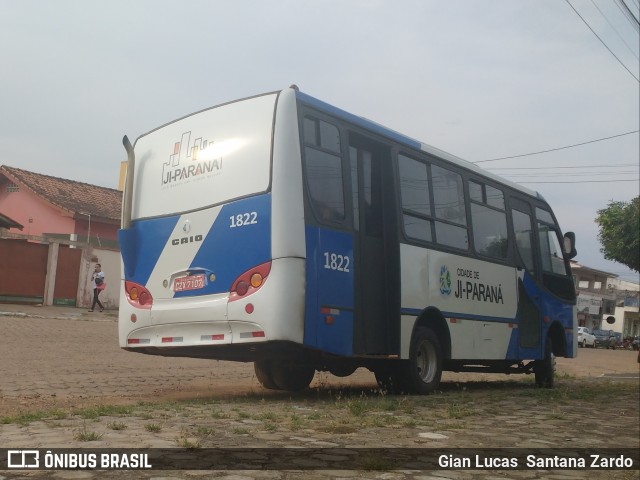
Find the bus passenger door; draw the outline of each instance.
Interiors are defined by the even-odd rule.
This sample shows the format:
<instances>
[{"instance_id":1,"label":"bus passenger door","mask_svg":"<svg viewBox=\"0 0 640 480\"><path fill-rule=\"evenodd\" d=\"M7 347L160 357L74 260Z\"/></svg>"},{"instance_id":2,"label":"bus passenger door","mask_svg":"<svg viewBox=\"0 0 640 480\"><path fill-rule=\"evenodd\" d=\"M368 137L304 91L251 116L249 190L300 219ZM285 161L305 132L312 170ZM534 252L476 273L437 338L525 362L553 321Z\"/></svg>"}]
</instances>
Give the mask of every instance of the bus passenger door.
<instances>
[{"instance_id":1,"label":"bus passenger door","mask_svg":"<svg viewBox=\"0 0 640 480\"><path fill-rule=\"evenodd\" d=\"M397 242L397 230L392 200L393 186L389 148L359 136L351 135L349 147L349 156L354 228L355 295L354 304L354 354L380 354L397 353L398 345L399 325L393 325L392 305L395 291L399 298L399 281L395 281L395 274L399 275L399 256Z\"/></svg>"},{"instance_id":2,"label":"bus passenger door","mask_svg":"<svg viewBox=\"0 0 640 480\"><path fill-rule=\"evenodd\" d=\"M513 225L515 234L518 270L517 268L518 296L518 310L517 314L519 325L518 351L517 358L535 358L540 355L542 346L542 316L540 299L542 294L537 283L536 245L531 210L529 204L516 198L511 199Z\"/></svg>"}]
</instances>

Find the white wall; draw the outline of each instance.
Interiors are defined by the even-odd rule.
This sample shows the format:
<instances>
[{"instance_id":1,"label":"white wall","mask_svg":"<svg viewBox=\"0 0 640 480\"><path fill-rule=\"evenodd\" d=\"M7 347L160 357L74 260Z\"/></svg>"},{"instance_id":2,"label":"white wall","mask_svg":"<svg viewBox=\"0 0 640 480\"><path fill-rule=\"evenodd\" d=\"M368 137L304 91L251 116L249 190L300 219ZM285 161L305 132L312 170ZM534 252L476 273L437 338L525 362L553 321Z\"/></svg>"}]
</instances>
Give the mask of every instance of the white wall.
<instances>
[{"instance_id":1,"label":"white wall","mask_svg":"<svg viewBox=\"0 0 640 480\"><path fill-rule=\"evenodd\" d=\"M105 276L106 287L100 294L99 299L106 309L117 309L119 304L120 284L121 273L120 270L120 251L106 250L89 247L83 250L83 255L80 267L79 283L77 301L77 306L90 308L93 297L93 290L91 281L91 277L96 263L100 263Z\"/></svg>"}]
</instances>

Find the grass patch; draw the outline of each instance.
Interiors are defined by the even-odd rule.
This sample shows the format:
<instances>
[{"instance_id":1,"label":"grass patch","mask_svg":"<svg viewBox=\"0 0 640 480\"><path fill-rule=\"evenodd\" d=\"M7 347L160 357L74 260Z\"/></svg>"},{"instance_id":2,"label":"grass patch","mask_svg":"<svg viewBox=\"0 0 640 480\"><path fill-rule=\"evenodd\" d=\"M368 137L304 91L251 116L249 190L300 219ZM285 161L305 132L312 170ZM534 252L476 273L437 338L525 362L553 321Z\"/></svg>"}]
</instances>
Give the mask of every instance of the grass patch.
<instances>
[{"instance_id":1,"label":"grass patch","mask_svg":"<svg viewBox=\"0 0 640 480\"><path fill-rule=\"evenodd\" d=\"M264 429L269 432L273 432L277 430L277 426L275 423L267 422L263 424L263 427Z\"/></svg>"},{"instance_id":2,"label":"grass patch","mask_svg":"<svg viewBox=\"0 0 640 480\"><path fill-rule=\"evenodd\" d=\"M93 431L87 430L86 425L83 425L82 429L77 430L74 435L74 439L82 442L97 441L102 438L104 434Z\"/></svg>"},{"instance_id":3,"label":"grass patch","mask_svg":"<svg viewBox=\"0 0 640 480\"><path fill-rule=\"evenodd\" d=\"M256 419L261 420L265 420L276 421L278 417L277 416L277 415L272 412L265 412L256 416Z\"/></svg>"},{"instance_id":4,"label":"grass patch","mask_svg":"<svg viewBox=\"0 0 640 480\"><path fill-rule=\"evenodd\" d=\"M74 410L71 414L79 416L84 419L97 419L102 416L124 416L129 415L133 412L133 408L131 406L111 405L98 405L98 406Z\"/></svg>"},{"instance_id":5,"label":"grass patch","mask_svg":"<svg viewBox=\"0 0 640 480\"><path fill-rule=\"evenodd\" d=\"M437 423L437 428L440 430L462 430L467 428L466 424L462 422L445 422L441 423Z\"/></svg>"},{"instance_id":6,"label":"grass patch","mask_svg":"<svg viewBox=\"0 0 640 480\"><path fill-rule=\"evenodd\" d=\"M327 425L319 427L318 430L325 433L336 434L350 434L356 432L357 430L356 428L348 424L332 422Z\"/></svg>"},{"instance_id":7,"label":"grass patch","mask_svg":"<svg viewBox=\"0 0 640 480\"><path fill-rule=\"evenodd\" d=\"M202 447L201 443L199 439L190 438L183 435L175 439L177 447L189 449L198 449Z\"/></svg>"},{"instance_id":8,"label":"grass patch","mask_svg":"<svg viewBox=\"0 0 640 480\"><path fill-rule=\"evenodd\" d=\"M605 398L613 398L624 395L637 393L637 384L614 382L603 380L589 381L569 382L565 384L561 384L552 389L540 388L534 388L523 390L517 390L513 392L514 396L526 397L548 402L586 401L589 402Z\"/></svg>"},{"instance_id":9,"label":"grass patch","mask_svg":"<svg viewBox=\"0 0 640 480\"><path fill-rule=\"evenodd\" d=\"M294 413L293 413L290 418L290 428L295 431L300 429L304 427L305 425L305 420L300 416Z\"/></svg>"},{"instance_id":10,"label":"grass patch","mask_svg":"<svg viewBox=\"0 0 640 480\"><path fill-rule=\"evenodd\" d=\"M466 406L455 403L448 405L447 410L448 418L454 419L458 419L473 415L476 413L474 409Z\"/></svg>"},{"instance_id":11,"label":"grass patch","mask_svg":"<svg viewBox=\"0 0 640 480\"><path fill-rule=\"evenodd\" d=\"M349 412L352 416L360 417L367 413L371 408L367 400L362 398L357 399L349 400L346 405Z\"/></svg>"},{"instance_id":12,"label":"grass patch","mask_svg":"<svg viewBox=\"0 0 640 480\"><path fill-rule=\"evenodd\" d=\"M153 433L159 433L162 429L161 425L155 423L151 423L149 424L145 424L145 430L146 430Z\"/></svg>"},{"instance_id":13,"label":"grass patch","mask_svg":"<svg viewBox=\"0 0 640 480\"><path fill-rule=\"evenodd\" d=\"M196 433L197 435L203 437L208 436L212 436L216 433L213 427L198 426Z\"/></svg>"},{"instance_id":14,"label":"grass patch","mask_svg":"<svg viewBox=\"0 0 640 480\"><path fill-rule=\"evenodd\" d=\"M129 427L123 422L114 421L107 424L107 427L113 430L118 431L124 430Z\"/></svg>"}]
</instances>

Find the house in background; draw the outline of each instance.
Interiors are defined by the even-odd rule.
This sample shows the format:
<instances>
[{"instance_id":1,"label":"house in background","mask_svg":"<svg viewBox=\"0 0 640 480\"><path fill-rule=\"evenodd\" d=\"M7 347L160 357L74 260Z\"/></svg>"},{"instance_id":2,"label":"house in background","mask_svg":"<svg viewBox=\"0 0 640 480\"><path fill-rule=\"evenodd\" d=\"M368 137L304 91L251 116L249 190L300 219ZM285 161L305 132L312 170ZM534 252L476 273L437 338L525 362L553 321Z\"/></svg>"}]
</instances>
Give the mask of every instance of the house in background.
<instances>
[{"instance_id":1,"label":"house in background","mask_svg":"<svg viewBox=\"0 0 640 480\"><path fill-rule=\"evenodd\" d=\"M607 327L621 333L623 339L640 335L640 284L619 279L620 278L609 278L607 287L608 291L616 297L616 307L613 316L614 320L611 324L611 319L607 316Z\"/></svg>"},{"instance_id":2,"label":"house in background","mask_svg":"<svg viewBox=\"0 0 640 480\"><path fill-rule=\"evenodd\" d=\"M91 278L94 263L101 263L107 279L105 290L100 299L107 308L117 308L119 301L120 257L117 239L120 217L122 193L117 190L36 173L8 166L0 166L0 273L0 301L11 302L90 306L92 297Z\"/></svg>"},{"instance_id":3,"label":"house in background","mask_svg":"<svg viewBox=\"0 0 640 480\"><path fill-rule=\"evenodd\" d=\"M591 329L609 329L605 321L604 324L602 319L614 314L616 297L609 290L607 287L609 279L617 278L615 274L591 268L580 264L571 260L571 267L574 279L577 295L578 326L585 326Z\"/></svg>"},{"instance_id":4,"label":"house in background","mask_svg":"<svg viewBox=\"0 0 640 480\"><path fill-rule=\"evenodd\" d=\"M4 165L0 169L0 212L22 226L22 234L35 237L62 238L98 246L117 248L117 232L120 225L120 218L122 191L36 173Z\"/></svg>"},{"instance_id":5,"label":"house in background","mask_svg":"<svg viewBox=\"0 0 640 480\"><path fill-rule=\"evenodd\" d=\"M572 261L571 265L578 297L577 296L578 324L593 329L612 330L620 335L620 339L640 335L640 284L619 279L615 274L594 269Z\"/></svg>"}]
</instances>

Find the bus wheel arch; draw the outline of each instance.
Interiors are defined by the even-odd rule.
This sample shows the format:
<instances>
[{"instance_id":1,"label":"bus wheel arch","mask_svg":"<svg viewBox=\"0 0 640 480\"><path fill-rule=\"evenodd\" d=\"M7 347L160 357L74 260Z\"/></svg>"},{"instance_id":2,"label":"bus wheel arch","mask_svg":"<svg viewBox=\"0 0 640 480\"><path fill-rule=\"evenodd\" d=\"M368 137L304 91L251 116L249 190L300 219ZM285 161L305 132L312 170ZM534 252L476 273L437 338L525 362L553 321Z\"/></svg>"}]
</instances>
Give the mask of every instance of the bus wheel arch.
<instances>
[{"instance_id":1,"label":"bus wheel arch","mask_svg":"<svg viewBox=\"0 0 640 480\"><path fill-rule=\"evenodd\" d=\"M550 325L545 342L550 338L552 346L552 353L556 356L566 356L567 350L566 335L563 327L560 322L556 321Z\"/></svg>"},{"instance_id":2,"label":"bus wheel arch","mask_svg":"<svg viewBox=\"0 0 640 480\"><path fill-rule=\"evenodd\" d=\"M446 319L438 309L434 307L428 307L420 315L414 325L411 338L413 339L417 329L420 328L430 328L437 336L442 350L443 360L451 360L451 338L448 325Z\"/></svg>"}]
</instances>

